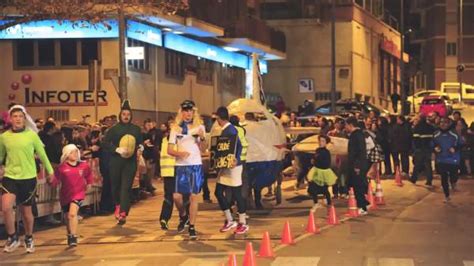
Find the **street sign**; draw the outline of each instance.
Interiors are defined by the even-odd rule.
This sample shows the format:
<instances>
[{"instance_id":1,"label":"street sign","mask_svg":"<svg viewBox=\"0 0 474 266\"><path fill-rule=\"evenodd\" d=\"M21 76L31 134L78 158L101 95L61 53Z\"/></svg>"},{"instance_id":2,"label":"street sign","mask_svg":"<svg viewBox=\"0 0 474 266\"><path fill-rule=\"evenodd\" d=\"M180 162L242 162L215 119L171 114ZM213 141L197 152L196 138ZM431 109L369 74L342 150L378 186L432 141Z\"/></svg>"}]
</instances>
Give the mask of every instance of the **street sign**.
<instances>
[{"instance_id":1,"label":"street sign","mask_svg":"<svg viewBox=\"0 0 474 266\"><path fill-rule=\"evenodd\" d=\"M302 78L304 79L299 79L298 85L300 94L301 93L310 93L314 92L314 84L313 79L307 78Z\"/></svg>"},{"instance_id":2,"label":"street sign","mask_svg":"<svg viewBox=\"0 0 474 266\"><path fill-rule=\"evenodd\" d=\"M145 55L144 54L144 47L140 46L138 47L126 47L126 52L125 52L127 61L128 60L143 60Z\"/></svg>"}]
</instances>

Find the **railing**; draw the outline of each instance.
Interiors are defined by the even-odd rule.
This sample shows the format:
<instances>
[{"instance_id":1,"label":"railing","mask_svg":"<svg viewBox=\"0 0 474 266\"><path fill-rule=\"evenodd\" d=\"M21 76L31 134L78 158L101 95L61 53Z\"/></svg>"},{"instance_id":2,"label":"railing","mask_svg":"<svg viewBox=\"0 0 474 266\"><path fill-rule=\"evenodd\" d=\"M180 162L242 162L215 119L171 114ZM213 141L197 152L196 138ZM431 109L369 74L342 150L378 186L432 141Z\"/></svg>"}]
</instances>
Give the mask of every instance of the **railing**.
<instances>
[{"instance_id":1,"label":"railing","mask_svg":"<svg viewBox=\"0 0 474 266\"><path fill-rule=\"evenodd\" d=\"M37 178L38 184L37 183L36 203L38 211L38 217L40 217L61 212L61 207L59 201L59 194L60 186L54 187L47 183L46 184L45 172L44 168L41 168L38 174ZM92 170L93 179L93 183L91 188L86 191L86 196L83 202L84 206L92 205L94 214L98 210L100 199L102 184L102 178L100 174L99 168L98 159L94 159L90 160L87 160ZM1 198L0 200L0 224L3 224L3 215L1 212Z\"/></svg>"}]
</instances>

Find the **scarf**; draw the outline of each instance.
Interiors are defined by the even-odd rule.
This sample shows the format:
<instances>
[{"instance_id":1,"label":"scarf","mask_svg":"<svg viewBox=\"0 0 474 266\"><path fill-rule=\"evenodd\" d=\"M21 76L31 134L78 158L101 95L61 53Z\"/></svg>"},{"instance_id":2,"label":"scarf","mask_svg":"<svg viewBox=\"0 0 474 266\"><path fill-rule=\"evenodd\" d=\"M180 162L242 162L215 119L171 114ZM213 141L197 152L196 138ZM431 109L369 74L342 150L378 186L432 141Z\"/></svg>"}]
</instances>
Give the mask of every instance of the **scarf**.
<instances>
[{"instance_id":1,"label":"scarf","mask_svg":"<svg viewBox=\"0 0 474 266\"><path fill-rule=\"evenodd\" d=\"M191 122L182 121L180 125L180 126L182 129L182 133L183 135L187 135L188 133L188 125L192 124L194 122L190 121Z\"/></svg>"}]
</instances>

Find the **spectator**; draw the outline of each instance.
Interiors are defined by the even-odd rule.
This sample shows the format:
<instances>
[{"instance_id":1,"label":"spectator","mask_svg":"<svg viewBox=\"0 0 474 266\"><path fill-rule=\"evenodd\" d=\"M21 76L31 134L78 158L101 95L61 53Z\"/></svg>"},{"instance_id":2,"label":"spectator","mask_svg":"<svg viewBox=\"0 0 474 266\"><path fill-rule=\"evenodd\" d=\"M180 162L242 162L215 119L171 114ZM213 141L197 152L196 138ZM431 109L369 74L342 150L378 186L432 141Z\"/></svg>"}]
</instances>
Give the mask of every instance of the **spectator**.
<instances>
[{"instance_id":1,"label":"spectator","mask_svg":"<svg viewBox=\"0 0 474 266\"><path fill-rule=\"evenodd\" d=\"M428 186L432 186L432 182L433 178L431 158L432 154L431 143L433 140L433 136L435 129L432 125L428 124L425 118L419 116L414 119L413 138L413 146L414 150L413 157L414 166L412 175L410 181L415 184L418 178L418 176L424 169L427 175L427 179L425 184Z\"/></svg>"},{"instance_id":2,"label":"spectator","mask_svg":"<svg viewBox=\"0 0 474 266\"><path fill-rule=\"evenodd\" d=\"M412 136L411 129L404 116L398 116L396 119L396 125L395 123L389 133L390 147L392 155L394 161L395 169L400 166L400 160L401 162L401 170L403 175L407 175L409 171L409 153L411 148Z\"/></svg>"},{"instance_id":3,"label":"spectator","mask_svg":"<svg viewBox=\"0 0 474 266\"><path fill-rule=\"evenodd\" d=\"M384 174L387 175L392 175L391 158L391 152L390 148L389 135L390 127L388 121L385 117L379 117L378 122L378 128L379 126L378 135L378 142L380 145L382 149L384 157Z\"/></svg>"}]
</instances>

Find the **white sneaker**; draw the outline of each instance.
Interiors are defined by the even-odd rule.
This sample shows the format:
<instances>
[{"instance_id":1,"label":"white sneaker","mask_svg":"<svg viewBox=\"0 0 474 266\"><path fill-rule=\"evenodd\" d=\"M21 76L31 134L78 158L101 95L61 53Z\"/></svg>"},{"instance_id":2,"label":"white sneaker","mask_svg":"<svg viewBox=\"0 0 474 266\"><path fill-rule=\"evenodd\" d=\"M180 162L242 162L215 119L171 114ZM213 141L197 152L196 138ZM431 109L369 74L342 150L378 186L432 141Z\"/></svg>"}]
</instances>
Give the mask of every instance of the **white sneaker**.
<instances>
[{"instance_id":1,"label":"white sneaker","mask_svg":"<svg viewBox=\"0 0 474 266\"><path fill-rule=\"evenodd\" d=\"M359 208L358 212L360 216L364 216L368 214L369 213L361 208Z\"/></svg>"},{"instance_id":2,"label":"white sneaker","mask_svg":"<svg viewBox=\"0 0 474 266\"><path fill-rule=\"evenodd\" d=\"M322 207L323 206L319 203L316 203L316 205L315 203L311 209L311 212L316 212L317 209Z\"/></svg>"},{"instance_id":3,"label":"white sneaker","mask_svg":"<svg viewBox=\"0 0 474 266\"><path fill-rule=\"evenodd\" d=\"M446 196L443 202L445 203L449 203L451 200L452 199L448 196L447 198Z\"/></svg>"},{"instance_id":4,"label":"white sneaker","mask_svg":"<svg viewBox=\"0 0 474 266\"><path fill-rule=\"evenodd\" d=\"M4 248L4 252L9 253L10 253L14 251L20 246L20 242L18 236L14 236L16 237L8 237L8 238L5 244Z\"/></svg>"},{"instance_id":5,"label":"white sneaker","mask_svg":"<svg viewBox=\"0 0 474 266\"><path fill-rule=\"evenodd\" d=\"M34 241L33 238L28 238L30 239L25 239L24 243L25 243L26 252L29 253L34 253L35 251Z\"/></svg>"}]
</instances>

